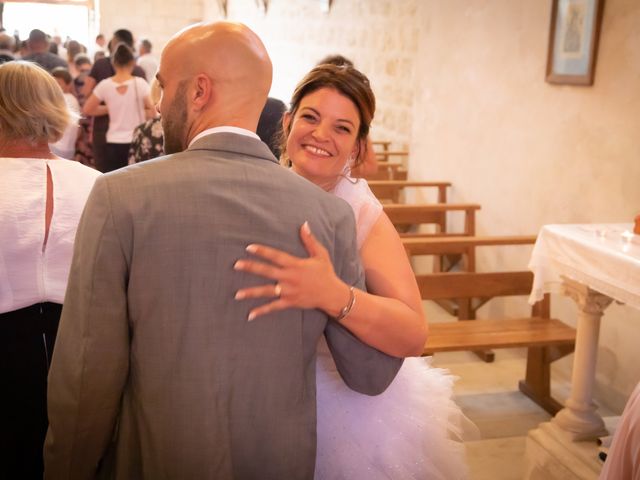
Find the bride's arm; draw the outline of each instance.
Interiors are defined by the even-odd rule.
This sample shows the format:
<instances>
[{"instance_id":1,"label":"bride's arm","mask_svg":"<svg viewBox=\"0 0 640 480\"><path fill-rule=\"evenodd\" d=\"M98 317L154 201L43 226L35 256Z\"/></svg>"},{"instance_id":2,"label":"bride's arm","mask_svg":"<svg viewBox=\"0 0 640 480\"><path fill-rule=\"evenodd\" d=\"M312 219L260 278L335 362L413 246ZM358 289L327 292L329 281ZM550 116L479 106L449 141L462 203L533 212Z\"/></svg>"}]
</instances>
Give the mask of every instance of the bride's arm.
<instances>
[{"instance_id":1,"label":"bride's arm","mask_svg":"<svg viewBox=\"0 0 640 480\"><path fill-rule=\"evenodd\" d=\"M339 322L364 342L387 354L399 357L416 356L422 353L428 332L427 323L423 313L419 291L401 241L389 220L383 212L372 228L360 251L369 293L354 289L355 303L349 314ZM248 249L251 253L269 260L273 265L247 260L237 261L236 269L251 272L277 281L281 295L274 301L253 310L249 316L253 318L273 311L292 307L321 309L335 318L350 301L349 287L335 275L329 256L324 248L303 226L300 236L310 255L308 259L301 259L271 248L259 245L251 245ZM275 297L278 292L273 284L240 290L236 298Z\"/></svg>"},{"instance_id":2,"label":"bride's arm","mask_svg":"<svg viewBox=\"0 0 640 480\"><path fill-rule=\"evenodd\" d=\"M362 245L360 252L368 293L360 291L356 292L356 303L351 313L341 323L364 341L386 353L401 356L417 356L422 355L428 332L428 328L422 305L421 296L404 248L394 227L386 215L382 213Z\"/></svg>"}]
</instances>

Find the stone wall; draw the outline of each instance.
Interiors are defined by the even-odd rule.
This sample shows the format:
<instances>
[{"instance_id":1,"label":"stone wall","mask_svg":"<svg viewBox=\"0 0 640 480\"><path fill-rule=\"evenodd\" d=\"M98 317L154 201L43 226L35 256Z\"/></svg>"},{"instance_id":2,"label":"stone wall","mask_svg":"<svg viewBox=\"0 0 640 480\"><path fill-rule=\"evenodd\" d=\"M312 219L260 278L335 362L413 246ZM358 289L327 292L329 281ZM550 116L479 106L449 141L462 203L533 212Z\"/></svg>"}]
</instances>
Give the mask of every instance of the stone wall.
<instances>
[{"instance_id":1,"label":"stone wall","mask_svg":"<svg viewBox=\"0 0 640 480\"><path fill-rule=\"evenodd\" d=\"M412 107L414 90L413 69L421 27L415 20L423 2L416 0L348 0L334 1L330 13L322 13L319 1L310 0L279 0L270 2L266 14L261 13L256 6L255 0L229 0L228 19L245 23L260 35L270 54L274 65L274 77L272 94L287 103L296 84L320 59L327 55L339 53L351 59L359 69L369 77L377 98L377 111L373 127L374 137L393 139L400 146L408 144L410 137ZM204 17L211 20L222 18L216 2L207 2Z\"/></svg>"},{"instance_id":2,"label":"stone wall","mask_svg":"<svg viewBox=\"0 0 640 480\"><path fill-rule=\"evenodd\" d=\"M415 92L409 173L413 178L452 181L451 201L481 203L482 207L477 219L478 234L534 234L546 223L630 222L640 210L640 88L640 59L639 40L640 4L634 0L606 0L594 85L590 87L550 85L545 78L551 2L500 0L473 2L464 0L428 1L419 22L430 27L422 29L414 74L425 86ZM640 378L638 342L640 335L640 312L614 305L608 309L602 323L597 376L599 400L618 410ZM480 268L525 268L531 249L515 248L505 253L479 252ZM576 320L576 308L571 301L553 296L553 315L570 323ZM571 358L558 363L561 373L569 374Z\"/></svg>"},{"instance_id":3,"label":"stone wall","mask_svg":"<svg viewBox=\"0 0 640 480\"><path fill-rule=\"evenodd\" d=\"M126 28L132 31L136 40L147 38L153 43L153 53L159 57L162 48L168 39L175 33L186 26L203 20L203 0L182 0L178 1L162 0L101 0L98 4L98 10L95 15L100 27L95 30L103 33L109 41L114 31L121 28Z\"/></svg>"}]
</instances>

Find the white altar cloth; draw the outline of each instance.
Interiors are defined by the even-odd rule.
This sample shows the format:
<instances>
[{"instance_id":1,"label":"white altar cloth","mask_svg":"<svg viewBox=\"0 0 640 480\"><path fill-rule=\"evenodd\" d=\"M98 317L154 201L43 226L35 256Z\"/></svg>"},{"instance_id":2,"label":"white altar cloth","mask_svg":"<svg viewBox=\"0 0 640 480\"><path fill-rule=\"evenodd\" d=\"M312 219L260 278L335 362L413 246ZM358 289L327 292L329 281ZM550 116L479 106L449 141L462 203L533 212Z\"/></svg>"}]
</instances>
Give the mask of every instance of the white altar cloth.
<instances>
[{"instance_id":1,"label":"white altar cloth","mask_svg":"<svg viewBox=\"0 0 640 480\"><path fill-rule=\"evenodd\" d=\"M543 298L544 293L562 293L562 276L567 277L624 304L640 309L640 236L631 234L633 224L588 224L586 225L546 225L541 229L530 259L529 268L534 274L533 288L529 300L531 304Z\"/></svg>"}]
</instances>

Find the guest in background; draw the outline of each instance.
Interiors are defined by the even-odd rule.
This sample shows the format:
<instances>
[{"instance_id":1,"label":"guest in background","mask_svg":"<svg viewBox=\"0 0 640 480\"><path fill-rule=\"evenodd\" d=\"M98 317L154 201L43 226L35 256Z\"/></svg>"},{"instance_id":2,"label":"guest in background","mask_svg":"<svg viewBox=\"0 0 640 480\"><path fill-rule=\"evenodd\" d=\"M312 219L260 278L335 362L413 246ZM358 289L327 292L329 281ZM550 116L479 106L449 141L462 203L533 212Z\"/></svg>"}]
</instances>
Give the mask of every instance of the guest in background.
<instances>
[{"instance_id":1,"label":"guest in background","mask_svg":"<svg viewBox=\"0 0 640 480\"><path fill-rule=\"evenodd\" d=\"M106 164L106 134L109 127L109 115L94 116L93 123L92 138L91 138L94 161L96 165L99 169ZM83 95L88 98L97 84L103 80L114 75L115 71L110 58L102 58L95 61L91 70L85 81ZM134 41L132 33L128 30L124 29L120 29L115 31L109 45L112 50L119 44L124 43L133 50ZM144 72L140 67L135 66L132 73L135 76L145 78ZM136 125L143 120L138 119L134 119Z\"/></svg>"},{"instance_id":2,"label":"guest in background","mask_svg":"<svg viewBox=\"0 0 640 480\"><path fill-rule=\"evenodd\" d=\"M74 69L76 73L74 77L74 94L82 106L85 98L83 94L84 87L86 79L90 72L91 71L92 65L90 58L84 53L78 53L74 58Z\"/></svg>"},{"instance_id":3,"label":"guest in background","mask_svg":"<svg viewBox=\"0 0 640 480\"><path fill-rule=\"evenodd\" d=\"M46 71L33 63L16 61L0 65L0 266L0 379L2 391L0 397L0 477L10 479L41 479L43 472L42 451L47 425L46 396L48 370L52 355L70 266L76 228L86 199L99 172L74 162L61 159L51 152L48 145L61 138L72 117L58 84Z\"/></svg>"},{"instance_id":4,"label":"guest in background","mask_svg":"<svg viewBox=\"0 0 640 480\"><path fill-rule=\"evenodd\" d=\"M25 41L21 41L19 42L16 56L16 59L25 59L26 56L29 55L30 51L29 48L28 43L25 39Z\"/></svg>"},{"instance_id":5,"label":"guest in background","mask_svg":"<svg viewBox=\"0 0 640 480\"><path fill-rule=\"evenodd\" d=\"M94 167L95 166L91 141L92 133L92 117L82 116L79 122L80 129L76 145L75 160L83 164ZM75 69L78 73L73 82L73 92L77 99L81 110L86 100L84 93L84 86L86 78L91 70L92 65L90 59L86 54L81 53L76 55L74 62L75 64Z\"/></svg>"},{"instance_id":6,"label":"guest in background","mask_svg":"<svg viewBox=\"0 0 640 480\"><path fill-rule=\"evenodd\" d=\"M66 46L66 41L64 45L60 36L56 34L51 39L50 44L51 46L56 45L56 51L51 53L56 53L60 57L66 61L68 54Z\"/></svg>"},{"instance_id":7,"label":"guest in background","mask_svg":"<svg viewBox=\"0 0 640 480\"><path fill-rule=\"evenodd\" d=\"M163 136L163 132L160 115L156 114L154 117L139 125L135 128L129 152L128 164L132 164L158 157L164 155ZM150 93L150 98L153 105L157 105L160 100L161 92L158 81L154 78L151 84Z\"/></svg>"},{"instance_id":8,"label":"guest in background","mask_svg":"<svg viewBox=\"0 0 640 480\"><path fill-rule=\"evenodd\" d=\"M106 155L96 158L96 167L103 172L108 172L126 166L128 162L129 149L132 141L135 127L146 119L152 118L155 114L155 109L150 100L150 86L143 78L133 76L132 72L135 66L135 60L133 52L126 44L120 43L113 53L112 62L115 74L99 83L95 88L83 107L83 114L96 116L108 114L110 119L108 131L106 133Z\"/></svg>"},{"instance_id":9,"label":"guest in background","mask_svg":"<svg viewBox=\"0 0 640 480\"><path fill-rule=\"evenodd\" d=\"M281 130L282 117L287 108L281 100L275 98L269 97L260 116L256 132L262 141L267 144L276 158L280 158L280 143L279 139Z\"/></svg>"},{"instance_id":10,"label":"guest in background","mask_svg":"<svg viewBox=\"0 0 640 480\"><path fill-rule=\"evenodd\" d=\"M83 54L86 50L82 44L75 40L70 40L67 44L67 49L66 47L67 54L65 58L67 61L69 71L74 79L78 74L75 64L75 57L80 54Z\"/></svg>"},{"instance_id":11,"label":"guest in background","mask_svg":"<svg viewBox=\"0 0 640 480\"><path fill-rule=\"evenodd\" d=\"M15 60L14 48L15 46L15 38L5 32L0 32L0 64L10 61Z\"/></svg>"},{"instance_id":12,"label":"guest in background","mask_svg":"<svg viewBox=\"0 0 640 480\"><path fill-rule=\"evenodd\" d=\"M50 52L49 49L49 42L45 33L39 29L35 29L30 32L28 42L28 46L30 53L22 57L25 60L35 62L45 69L50 72L56 67L67 67L66 61L57 55Z\"/></svg>"},{"instance_id":13,"label":"guest in background","mask_svg":"<svg viewBox=\"0 0 640 480\"><path fill-rule=\"evenodd\" d=\"M333 54L325 57L319 61L317 65L328 64L339 66L345 66L354 68L354 63L350 60L342 55L338 54Z\"/></svg>"},{"instance_id":14,"label":"guest in background","mask_svg":"<svg viewBox=\"0 0 640 480\"><path fill-rule=\"evenodd\" d=\"M67 127L62 138L55 143L50 145L52 152L57 155L66 159L73 160L75 156L76 144L80 127L79 126L77 120L79 118L80 108L78 101L72 92L73 88L73 80L68 70L62 67L55 67L51 73L62 89L65 101L69 109L74 115L72 120Z\"/></svg>"},{"instance_id":15,"label":"guest in background","mask_svg":"<svg viewBox=\"0 0 640 480\"><path fill-rule=\"evenodd\" d=\"M55 43L49 40L51 39L47 36L48 44L49 48L48 49L49 53L59 56L62 58L64 58L58 54L58 44Z\"/></svg>"},{"instance_id":16,"label":"guest in background","mask_svg":"<svg viewBox=\"0 0 640 480\"><path fill-rule=\"evenodd\" d=\"M100 33L96 36L95 40L95 44L92 50L92 54L102 53L105 57L107 44L104 34Z\"/></svg>"},{"instance_id":17,"label":"guest in background","mask_svg":"<svg viewBox=\"0 0 640 480\"><path fill-rule=\"evenodd\" d=\"M610 447L600 476L600 480L640 480L640 382L632 393L626 405L615 433Z\"/></svg>"},{"instance_id":18,"label":"guest in background","mask_svg":"<svg viewBox=\"0 0 640 480\"><path fill-rule=\"evenodd\" d=\"M151 42L147 39L140 40L139 49L139 56L137 60L137 65L143 69L145 73L146 79L150 84L155 77L158 68L158 62L156 58L152 55L152 46Z\"/></svg>"}]
</instances>

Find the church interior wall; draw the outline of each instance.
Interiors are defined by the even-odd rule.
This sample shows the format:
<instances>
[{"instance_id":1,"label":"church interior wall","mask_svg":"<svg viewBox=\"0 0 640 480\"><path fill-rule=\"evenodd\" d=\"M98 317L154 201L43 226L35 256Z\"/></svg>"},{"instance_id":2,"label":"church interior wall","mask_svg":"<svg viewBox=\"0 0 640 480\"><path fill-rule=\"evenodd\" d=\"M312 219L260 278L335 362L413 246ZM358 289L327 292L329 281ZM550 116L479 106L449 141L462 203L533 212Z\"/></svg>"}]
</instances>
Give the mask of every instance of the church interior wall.
<instances>
[{"instance_id":1,"label":"church interior wall","mask_svg":"<svg viewBox=\"0 0 640 480\"><path fill-rule=\"evenodd\" d=\"M415 178L452 180L451 202L482 204L482 210L478 213L477 230L479 234L536 234L542 225L552 223L574 223L631 222L640 211L640 135L640 89L640 54L638 50L640 6L632 0L607 0L605 7L593 87L548 84L545 80L551 2L497 0L481 2L453 1L426 1L414 79L425 86L416 91L412 121L410 171ZM640 312L613 304L602 320L597 373L596 399L619 411L639 379L637 339L640 335ZM520 248L506 254L482 254L480 268L524 267L531 250ZM552 315L574 325L577 311L573 301L554 295ZM557 364L557 373L569 376L572 356Z\"/></svg>"}]
</instances>

